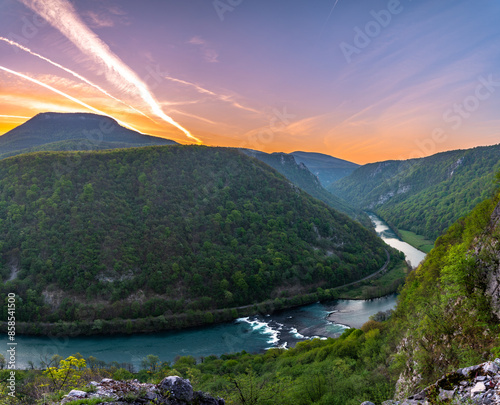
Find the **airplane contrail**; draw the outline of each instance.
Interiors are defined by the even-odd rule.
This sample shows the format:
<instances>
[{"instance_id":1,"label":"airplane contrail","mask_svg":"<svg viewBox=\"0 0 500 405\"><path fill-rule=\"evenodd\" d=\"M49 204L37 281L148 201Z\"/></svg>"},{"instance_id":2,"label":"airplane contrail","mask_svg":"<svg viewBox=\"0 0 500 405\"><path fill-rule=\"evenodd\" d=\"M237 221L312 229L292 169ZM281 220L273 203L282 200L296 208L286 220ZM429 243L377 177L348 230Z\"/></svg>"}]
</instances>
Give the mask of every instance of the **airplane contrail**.
<instances>
[{"instance_id":1,"label":"airplane contrail","mask_svg":"<svg viewBox=\"0 0 500 405\"><path fill-rule=\"evenodd\" d=\"M25 79L48 89L78 104L87 108L96 113L110 117L116 120L118 123L135 131L143 133L130 125L96 108L89 105L82 101L75 98L49 85L38 80L23 74L19 72L14 71L3 66L0 66L0 69L9 73Z\"/></svg>"},{"instance_id":2,"label":"airplane contrail","mask_svg":"<svg viewBox=\"0 0 500 405\"><path fill-rule=\"evenodd\" d=\"M259 111L253 109L248 107L243 106L233 100L231 96L223 95L218 94L210 90L204 88L194 83L175 78L168 76L163 76L168 80L195 88L199 93L211 95L220 100L231 103L234 107L252 112L259 113Z\"/></svg>"},{"instance_id":3,"label":"airplane contrail","mask_svg":"<svg viewBox=\"0 0 500 405\"><path fill-rule=\"evenodd\" d=\"M77 14L72 4L66 0L18 0L38 14L69 39L82 52L93 59L95 63L103 67L107 79L118 88L124 90L130 94L139 95L155 115L182 131L186 136L200 145L202 142L169 116L164 113L161 107L149 90L145 82L128 66L92 31L86 26Z\"/></svg>"},{"instance_id":4,"label":"airplane contrail","mask_svg":"<svg viewBox=\"0 0 500 405\"><path fill-rule=\"evenodd\" d=\"M16 47L51 64L63 70L88 84L107 96L123 104L154 122L154 120L142 112L138 110L132 106L110 94L105 90L98 85L92 82L74 71L63 66L58 63L51 60L43 56L16 42L0 36L0 40L6 42L11 45Z\"/></svg>"},{"instance_id":5,"label":"airplane contrail","mask_svg":"<svg viewBox=\"0 0 500 405\"><path fill-rule=\"evenodd\" d=\"M259 113L259 111L246 107L245 107L231 99L231 96L224 95L220 95L210 90L204 88L194 83L175 78L169 76L165 76L166 79L175 82L189 86L194 88L200 93L204 94L208 94L217 98L223 101L229 102L234 106L238 108L253 112Z\"/></svg>"},{"instance_id":6,"label":"airplane contrail","mask_svg":"<svg viewBox=\"0 0 500 405\"><path fill-rule=\"evenodd\" d=\"M336 0L325 22L321 31L320 36L321 38L321 36L324 32L326 28L326 26L328 22L329 21L331 16L339 1L340 0Z\"/></svg>"},{"instance_id":7,"label":"airplane contrail","mask_svg":"<svg viewBox=\"0 0 500 405\"><path fill-rule=\"evenodd\" d=\"M23 119L30 119L31 117L20 116L10 115L4 115L0 114L1 119L2 118L6 118Z\"/></svg>"},{"instance_id":8,"label":"airplane contrail","mask_svg":"<svg viewBox=\"0 0 500 405\"><path fill-rule=\"evenodd\" d=\"M336 0L327 18L326 22L328 22L331 16L339 1L340 0Z\"/></svg>"}]
</instances>

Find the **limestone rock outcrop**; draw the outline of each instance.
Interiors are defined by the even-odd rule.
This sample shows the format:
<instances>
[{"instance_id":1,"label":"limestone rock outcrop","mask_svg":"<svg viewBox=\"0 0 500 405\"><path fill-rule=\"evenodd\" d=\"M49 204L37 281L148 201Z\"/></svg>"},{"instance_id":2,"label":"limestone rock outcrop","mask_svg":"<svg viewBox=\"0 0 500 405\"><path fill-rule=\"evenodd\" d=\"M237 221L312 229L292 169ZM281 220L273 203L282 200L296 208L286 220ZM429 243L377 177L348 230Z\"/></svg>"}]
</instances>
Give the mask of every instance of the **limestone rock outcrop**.
<instances>
[{"instance_id":1,"label":"limestone rock outcrop","mask_svg":"<svg viewBox=\"0 0 500 405\"><path fill-rule=\"evenodd\" d=\"M103 402L103 405L141 405L151 403L165 405L225 405L225 401L220 398L215 398L206 393L198 391L194 391L189 380L174 376L164 378L159 384L140 383L136 380L130 381L117 381L110 379L104 379L99 382L92 382L88 385L92 388L91 392L87 392L79 390L73 390L62 400L61 405L70 404L74 401L84 399L100 398L106 401L113 400L110 402Z\"/></svg>"},{"instance_id":2,"label":"limestone rock outcrop","mask_svg":"<svg viewBox=\"0 0 500 405\"><path fill-rule=\"evenodd\" d=\"M381 405L413 405L450 404L456 405L463 404L490 405L500 405L500 358L496 360L457 370L442 377L438 381L415 394L401 401L392 400L384 401Z\"/></svg>"}]
</instances>

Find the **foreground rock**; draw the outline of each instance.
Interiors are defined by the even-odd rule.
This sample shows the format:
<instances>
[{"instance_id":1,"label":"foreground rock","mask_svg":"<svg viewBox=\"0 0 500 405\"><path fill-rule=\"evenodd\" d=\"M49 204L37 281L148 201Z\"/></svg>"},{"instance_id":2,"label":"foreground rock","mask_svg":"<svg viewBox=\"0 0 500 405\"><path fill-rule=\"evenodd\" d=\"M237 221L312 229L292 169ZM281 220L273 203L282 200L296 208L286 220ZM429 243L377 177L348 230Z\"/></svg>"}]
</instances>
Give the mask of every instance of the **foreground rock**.
<instances>
[{"instance_id":1,"label":"foreground rock","mask_svg":"<svg viewBox=\"0 0 500 405\"><path fill-rule=\"evenodd\" d=\"M157 385L144 383L140 383L136 380L130 381L117 381L110 379L104 379L99 383L95 382L91 382L89 386L94 387L95 391L89 393L78 390L72 390L63 400L61 404L70 404L76 400L97 398L112 402L103 402L102 405L141 405L150 403L166 405L225 405L225 401L220 398L215 398L203 392L198 391L194 391L189 381L176 376L171 376L164 379Z\"/></svg>"},{"instance_id":2,"label":"foreground rock","mask_svg":"<svg viewBox=\"0 0 500 405\"><path fill-rule=\"evenodd\" d=\"M486 362L479 365L464 368L448 374L444 376L435 383L414 395L402 401L396 401L392 400L383 402L382 405L415 405L420 404L424 405L429 404L464 404L493 405L500 404L500 358L492 362Z\"/></svg>"}]
</instances>

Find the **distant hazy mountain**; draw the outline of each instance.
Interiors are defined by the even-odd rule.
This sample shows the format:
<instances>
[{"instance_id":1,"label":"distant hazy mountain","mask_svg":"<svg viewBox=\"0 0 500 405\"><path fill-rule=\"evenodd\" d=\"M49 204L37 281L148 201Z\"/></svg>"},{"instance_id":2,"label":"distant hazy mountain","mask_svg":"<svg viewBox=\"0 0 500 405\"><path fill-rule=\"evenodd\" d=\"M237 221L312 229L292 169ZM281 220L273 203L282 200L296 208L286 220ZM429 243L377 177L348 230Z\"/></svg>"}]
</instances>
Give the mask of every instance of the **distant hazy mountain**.
<instances>
[{"instance_id":1,"label":"distant hazy mountain","mask_svg":"<svg viewBox=\"0 0 500 405\"><path fill-rule=\"evenodd\" d=\"M399 229L409 230L435 240L441 233L460 217L465 215L480 202L490 197L494 186L495 173L500 169L500 143L499 145L444 152L425 158L402 161L387 161L365 165L359 168L350 175L331 185L328 190L359 208L373 210Z\"/></svg>"},{"instance_id":2,"label":"distant hazy mountain","mask_svg":"<svg viewBox=\"0 0 500 405\"><path fill-rule=\"evenodd\" d=\"M332 156L319 153L314 153L297 151L291 153L295 158L298 163L303 163L311 172L317 176L323 186L326 187L340 179L349 175L361 165L355 163L333 157Z\"/></svg>"},{"instance_id":3,"label":"distant hazy mountain","mask_svg":"<svg viewBox=\"0 0 500 405\"><path fill-rule=\"evenodd\" d=\"M171 140L145 135L123 127L110 117L87 113L40 113L23 124L0 136L0 158L36 151L83 150L94 150L109 149L155 145L168 145L177 143Z\"/></svg>"},{"instance_id":4,"label":"distant hazy mountain","mask_svg":"<svg viewBox=\"0 0 500 405\"><path fill-rule=\"evenodd\" d=\"M294 155L279 152L270 154L264 152L248 149L241 149L243 153L256 158L272 167L283 175L294 184L312 196L324 202L331 207L350 216L369 226L370 222L369 218L360 209L354 209L347 203L340 198L335 196L326 190L318 179L309 169L305 164L297 162Z\"/></svg>"}]
</instances>

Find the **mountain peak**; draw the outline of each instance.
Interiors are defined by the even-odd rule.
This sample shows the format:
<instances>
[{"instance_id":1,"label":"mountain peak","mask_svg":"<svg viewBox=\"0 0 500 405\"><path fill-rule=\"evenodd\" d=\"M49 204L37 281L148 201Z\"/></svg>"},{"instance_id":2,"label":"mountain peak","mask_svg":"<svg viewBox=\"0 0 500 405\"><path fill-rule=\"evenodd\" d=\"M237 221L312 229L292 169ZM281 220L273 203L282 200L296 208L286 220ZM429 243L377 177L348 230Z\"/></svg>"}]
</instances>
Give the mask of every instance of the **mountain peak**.
<instances>
[{"instance_id":1,"label":"mountain peak","mask_svg":"<svg viewBox=\"0 0 500 405\"><path fill-rule=\"evenodd\" d=\"M150 136L123 127L113 118L106 116L83 112L69 113L45 112L38 114L21 125L13 129L0 137L0 158L6 157L29 152L44 150L92 150L122 148L155 145L169 145L177 143L167 139Z\"/></svg>"}]
</instances>

